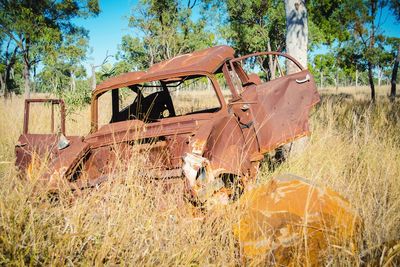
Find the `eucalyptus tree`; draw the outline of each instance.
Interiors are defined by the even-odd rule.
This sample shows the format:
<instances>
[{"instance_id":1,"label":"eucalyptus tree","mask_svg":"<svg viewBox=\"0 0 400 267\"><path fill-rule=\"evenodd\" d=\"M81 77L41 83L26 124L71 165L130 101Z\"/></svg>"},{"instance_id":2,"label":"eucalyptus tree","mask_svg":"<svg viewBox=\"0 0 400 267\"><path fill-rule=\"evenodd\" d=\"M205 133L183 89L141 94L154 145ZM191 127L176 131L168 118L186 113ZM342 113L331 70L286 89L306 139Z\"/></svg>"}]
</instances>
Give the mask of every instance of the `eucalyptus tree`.
<instances>
[{"instance_id":1,"label":"eucalyptus tree","mask_svg":"<svg viewBox=\"0 0 400 267\"><path fill-rule=\"evenodd\" d=\"M60 0L56 1L46 0L37 1L25 0L0 0L0 32L11 39L13 47L18 47L18 52L22 60L23 68L24 85L26 97L29 97L30 91L31 74L32 68L42 61L46 54L51 53L56 49L59 44L63 42L65 36L80 29L72 21L72 19L82 17L84 18L97 15L100 11L98 0Z\"/></svg>"},{"instance_id":2,"label":"eucalyptus tree","mask_svg":"<svg viewBox=\"0 0 400 267\"><path fill-rule=\"evenodd\" d=\"M343 11L343 30L349 31L349 38L345 42L348 48L357 48L359 57L359 65L364 65L368 72L368 77L371 93L371 100L375 102L376 96L374 78L374 70L381 60L382 53L384 49L384 43L385 37L382 32L382 22L377 17L387 5L387 1L383 0L374 0L370 1L358 0L344 2Z\"/></svg>"},{"instance_id":3,"label":"eucalyptus tree","mask_svg":"<svg viewBox=\"0 0 400 267\"><path fill-rule=\"evenodd\" d=\"M140 0L138 4L133 8L129 21L129 26L132 30L132 34L126 35L122 38L122 42L119 47L117 59L130 63L128 64L117 63L119 68L125 67L131 70L136 69L146 68L160 61L174 57L174 56L210 46L214 44L214 35L206 29L206 17L201 17L193 18L193 8L200 8L201 2L194 0L181 1L175 0Z\"/></svg>"},{"instance_id":4,"label":"eucalyptus tree","mask_svg":"<svg viewBox=\"0 0 400 267\"><path fill-rule=\"evenodd\" d=\"M233 0L226 0L226 7L228 12L223 30L223 36L235 49L239 55L268 50L269 51L280 51L285 49L285 36L286 32L285 27L285 12L284 3L281 1L242 1L238 2Z\"/></svg>"},{"instance_id":5,"label":"eucalyptus tree","mask_svg":"<svg viewBox=\"0 0 400 267\"><path fill-rule=\"evenodd\" d=\"M0 55L0 83L1 91L6 99L9 96L11 92L16 86L14 75L15 66L18 60L18 46L12 46L12 39L4 35L0 39L0 47L2 47Z\"/></svg>"},{"instance_id":6,"label":"eucalyptus tree","mask_svg":"<svg viewBox=\"0 0 400 267\"><path fill-rule=\"evenodd\" d=\"M303 66L307 66L308 39L308 21L306 4L306 0L285 0L286 26L286 52L290 55L294 56ZM287 67L288 73L293 73L297 71L297 67L294 63L287 61Z\"/></svg>"},{"instance_id":7,"label":"eucalyptus tree","mask_svg":"<svg viewBox=\"0 0 400 267\"><path fill-rule=\"evenodd\" d=\"M397 54L396 54L391 75L391 86L390 93L389 97L392 102L395 100L396 96L396 88L398 73L399 64L400 60L400 42L398 42L397 47Z\"/></svg>"},{"instance_id":8,"label":"eucalyptus tree","mask_svg":"<svg viewBox=\"0 0 400 267\"><path fill-rule=\"evenodd\" d=\"M389 42L392 46L393 47L393 43L397 42L398 43L394 45L395 48L397 45L397 54L394 61L391 77L391 87L390 94L389 96L391 101L393 102L396 96L396 88L398 72L399 65L400 59L400 38L397 38L397 40L390 39ZM397 0L390 0L390 7L398 22L400 23L400 2Z\"/></svg>"},{"instance_id":9,"label":"eucalyptus tree","mask_svg":"<svg viewBox=\"0 0 400 267\"><path fill-rule=\"evenodd\" d=\"M64 36L63 42L56 44L54 49L47 51L46 55L42 60L42 67L39 75L38 83L47 91L59 92L68 88L72 91L76 91L76 79L86 76L82 62L86 57L89 47L88 40L89 42L88 32L82 28L77 28L74 32L70 32Z\"/></svg>"}]
</instances>

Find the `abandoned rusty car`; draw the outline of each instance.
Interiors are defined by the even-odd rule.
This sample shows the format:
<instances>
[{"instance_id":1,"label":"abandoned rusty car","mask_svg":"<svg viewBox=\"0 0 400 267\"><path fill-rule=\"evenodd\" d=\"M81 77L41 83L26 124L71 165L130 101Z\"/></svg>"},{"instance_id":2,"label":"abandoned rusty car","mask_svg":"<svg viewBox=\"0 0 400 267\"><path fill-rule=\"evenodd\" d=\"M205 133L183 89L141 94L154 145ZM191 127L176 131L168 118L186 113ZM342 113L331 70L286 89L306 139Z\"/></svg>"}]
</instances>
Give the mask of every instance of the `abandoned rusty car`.
<instances>
[{"instance_id":1,"label":"abandoned rusty car","mask_svg":"<svg viewBox=\"0 0 400 267\"><path fill-rule=\"evenodd\" d=\"M244 186L256 177L260 162L265 154L284 144L309 133L308 118L311 107L320 100L312 75L290 56L276 52L263 52L235 58L235 51L227 46L218 46L175 57L152 66L146 71L128 72L100 83L92 93L91 110L91 130L85 137L66 135L64 104L62 100L50 99L27 99L25 105L24 130L16 146L16 165L22 170L28 169L35 154L41 157L47 155L49 164L44 179L55 188L60 181L67 181L71 188L82 188L94 186L109 178L116 160L131 158L134 153L144 154L142 172L154 179L183 182L186 195L202 201L222 190L228 195L232 195L226 185L233 182ZM261 76L246 71L243 65L245 60L254 57L271 55L282 57L298 67L299 72L264 81ZM61 104L61 126L58 132L54 130L54 111L52 121L52 134L34 134L29 132L29 107L34 102L48 102L52 106ZM186 94L186 99L178 100L184 93L184 88L189 88L191 93Z\"/></svg>"}]
</instances>

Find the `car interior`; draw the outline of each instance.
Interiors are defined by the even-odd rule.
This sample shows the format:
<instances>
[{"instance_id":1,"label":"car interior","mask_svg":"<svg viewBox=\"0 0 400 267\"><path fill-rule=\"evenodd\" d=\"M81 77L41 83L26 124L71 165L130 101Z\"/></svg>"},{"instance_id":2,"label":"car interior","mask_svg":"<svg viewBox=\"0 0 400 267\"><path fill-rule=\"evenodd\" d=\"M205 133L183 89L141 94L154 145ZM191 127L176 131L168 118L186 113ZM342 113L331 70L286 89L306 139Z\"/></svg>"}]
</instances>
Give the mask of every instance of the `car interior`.
<instances>
[{"instance_id":1,"label":"car interior","mask_svg":"<svg viewBox=\"0 0 400 267\"><path fill-rule=\"evenodd\" d=\"M164 118L201 113L212 113L218 111L221 106L214 88L206 88L208 78L203 76L188 76L175 78L140 84L133 85L123 88L126 90L116 89L112 90L111 94L112 98L112 115L110 123L132 120L141 120L147 123L154 122ZM135 97L127 103L123 104L125 95L133 94ZM181 111L184 109L179 105L187 104L189 96L193 106ZM198 94L193 94L193 91L204 91L205 95L200 95L199 99L196 98ZM175 111L179 108L179 112Z\"/></svg>"}]
</instances>

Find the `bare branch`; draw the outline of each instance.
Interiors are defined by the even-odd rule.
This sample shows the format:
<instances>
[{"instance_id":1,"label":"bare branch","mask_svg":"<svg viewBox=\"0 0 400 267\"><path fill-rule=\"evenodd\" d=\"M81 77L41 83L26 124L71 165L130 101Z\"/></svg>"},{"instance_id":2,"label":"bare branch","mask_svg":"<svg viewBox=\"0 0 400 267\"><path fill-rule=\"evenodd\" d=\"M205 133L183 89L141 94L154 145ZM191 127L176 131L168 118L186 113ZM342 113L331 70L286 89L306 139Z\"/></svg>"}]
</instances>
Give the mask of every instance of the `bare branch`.
<instances>
[{"instance_id":1,"label":"bare branch","mask_svg":"<svg viewBox=\"0 0 400 267\"><path fill-rule=\"evenodd\" d=\"M102 63L98 65L95 65L92 67L96 68L100 67L107 63L108 59L115 56L111 55L108 54L108 49L106 52L106 55Z\"/></svg>"},{"instance_id":2,"label":"bare branch","mask_svg":"<svg viewBox=\"0 0 400 267\"><path fill-rule=\"evenodd\" d=\"M18 40L9 30L2 25L0 23L0 27L4 30L2 31L17 43L16 44L22 49L20 50L24 50L23 43L22 45L22 40Z\"/></svg>"}]
</instances>

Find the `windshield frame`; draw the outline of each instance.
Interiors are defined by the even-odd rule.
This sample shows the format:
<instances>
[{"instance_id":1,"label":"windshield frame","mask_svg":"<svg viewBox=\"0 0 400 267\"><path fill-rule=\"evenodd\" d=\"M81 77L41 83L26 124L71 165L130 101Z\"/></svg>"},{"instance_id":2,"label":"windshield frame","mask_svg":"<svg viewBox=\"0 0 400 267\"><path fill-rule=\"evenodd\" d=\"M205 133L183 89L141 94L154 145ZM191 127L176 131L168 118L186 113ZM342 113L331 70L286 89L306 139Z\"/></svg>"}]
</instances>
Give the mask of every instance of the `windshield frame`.
<instances>
[{"instance_id":1,"label":"windshield frame","mask_svg":"<svg viewBox=\"0 0 400 267\"><path fill-rule=\"evenodd\" d=\"M227 104L224 98L222 93L221 88L214 74L206 72L201 72L195 71L197 72L189 72L177 73L174 75L169 74L160 76L156 78L148 79L137 80L133 83L128 85L129 86L145 83L145 82L160 81L167 79L171 79L188 76L202 76L206 77L210 80L220 104L220 109L212 114L217 114L223 112L227 112ZM97 90L92 93L91 108L91 128L90 133L94 133L94 132L98 131L99 127L98 121L99 113L98 101L99 97L107 92L117 89L115 88L109 88L102 90ZM170 117L175 118L181 117L180 118L189 116L193 116L193 114L180 115L182 116ZM160 120L166 120L171 118L164 118ZM121 87L127 87L126 85ZM117 88L118 90L121 88Z\"/></svg>"}]
</instances>

